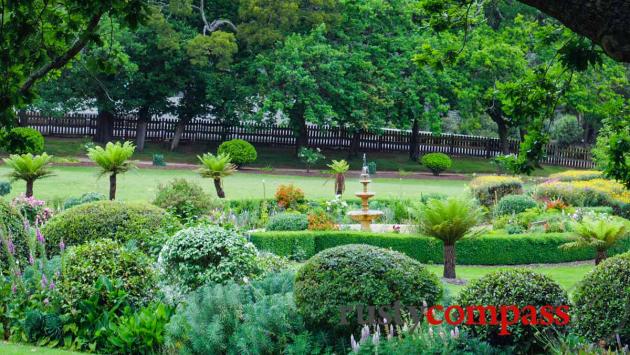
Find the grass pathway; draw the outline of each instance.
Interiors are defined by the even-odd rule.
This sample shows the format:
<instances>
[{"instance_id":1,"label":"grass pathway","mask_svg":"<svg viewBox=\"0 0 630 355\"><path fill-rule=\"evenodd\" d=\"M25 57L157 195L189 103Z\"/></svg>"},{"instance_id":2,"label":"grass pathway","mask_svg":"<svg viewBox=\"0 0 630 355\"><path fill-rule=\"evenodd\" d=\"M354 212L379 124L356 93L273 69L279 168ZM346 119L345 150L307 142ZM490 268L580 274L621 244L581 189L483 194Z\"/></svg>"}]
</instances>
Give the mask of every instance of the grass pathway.
<instances>
[{"instance_id":1,"label":"grass pathway","mask_svg":"<svg viewBox=\"0 0 630 355\"><path fill-rule=\"evenodd\" d=\"M0 354L7 355L16 355L33 354L56 355L67 355L80 354L82 353L62 350L58 349L54 349L42 347L38 347L33 345L27 344L15 344L9 343L2 341L0 344Z\"/></svg>"}]
</instances>

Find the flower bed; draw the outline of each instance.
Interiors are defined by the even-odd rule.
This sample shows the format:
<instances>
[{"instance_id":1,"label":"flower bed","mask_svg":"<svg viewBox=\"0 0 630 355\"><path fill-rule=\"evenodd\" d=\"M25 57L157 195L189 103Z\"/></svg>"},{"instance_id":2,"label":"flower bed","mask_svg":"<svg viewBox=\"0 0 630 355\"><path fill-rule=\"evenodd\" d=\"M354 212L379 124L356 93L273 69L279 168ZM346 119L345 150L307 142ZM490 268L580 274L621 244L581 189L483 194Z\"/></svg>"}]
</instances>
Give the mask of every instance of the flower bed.
<instances>
[{"instance_id":1,"label":"flower bed","mask_svg":"<svg viewBox=\"0 0 630 355\"><path fill-rule=\"evenodd\" d=\"M327 231L323 232L301 231L299 232L255 232L251 234L251 241L259 248L282 256L307 258L325 249L346 244L366 244L395 250L403 253L423 263L443 263L441 242L436 239L416 234L376 233L369 233L349 231ZM465 238L456 244L457 263L464 265L508 265L570 262L593 259L594 248L582 248L570 250L563 250L558 247L572 240L569 233L548 233L546 234L499 235L489 235L473 238ZM630 238L626 238L617 246L611 250L610 255L621 253L630 250Z\"/></svg>"}]
</instances>

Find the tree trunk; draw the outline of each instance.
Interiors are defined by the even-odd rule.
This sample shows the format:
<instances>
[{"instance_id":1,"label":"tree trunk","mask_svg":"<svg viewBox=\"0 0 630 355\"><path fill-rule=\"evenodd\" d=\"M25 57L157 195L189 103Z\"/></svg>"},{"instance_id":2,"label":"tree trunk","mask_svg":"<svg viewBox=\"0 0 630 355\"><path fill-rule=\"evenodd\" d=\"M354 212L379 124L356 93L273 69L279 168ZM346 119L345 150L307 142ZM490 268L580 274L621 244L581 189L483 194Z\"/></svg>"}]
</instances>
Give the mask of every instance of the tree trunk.
<instances>
[{"instance_id":1,"label":"tree trunk","mask_svg":"<svg viewBox=\"0 0 630 355\"><path fill-rule=\"evenodd\" d=\"M420 153L418 136L419 132L419 124L417 118L414 118L411 132L409 150L409 159L413 161L418 161L420 157Z\"/></svg>"},{"instance_id":2,"label":"tree trunk","mask_svg":"<svg viewBox=\"0 0 630 355\"><path fill-rule=\"evenodd\" d=\"M608 55L615 60L623 62L630 62L630 3L626 0L518 0L521 2L536 8L545 13L557 19L566 26L577 33L587 37L601 46Z\"/></svg>"},{"instance_id":3,"label":"tree trunk","mask_svg":"<svg viewBox=\"0 0 630 355\"><path fill-rule=\"evenodd\" d=\"M99 111L97 119L97 123L96 134L93 140L98 143L106 143L112 141L113 137L114 125L114 117L112 113L108 111Z\"/></svg>"},{"instance_id":4,"label":"tree trunk","mask_svg":"<svg viewBox=\"0 0 630 355\"><path fill-rule=\"evenodd\" d=\"M501 123L497 123L499 139L500 141L500 145L502 154L505 155L509 154L510 152L508 133L508 127L501 120Z\"/></svg>"},{"instance_id":5,"label":"tree trunk","mask_svg":"<svg viewBox=\"0 0 630 355\"><path fill-rule=\"evenodd\" d=\"M115 200L117 185L117 177L115 173L112 173L109 178L110 182L109 191L109 199L111 200Z\"/></svg>"},{"instance_id":6,"label":"tree trunk","mask_svg":"<svg viewBox=\"0 0 630 355\"><path fill-rule=\"evenodd\" d=\"M340 173L336 175L335 188L335 194L341 196L345 190L345 175Z\"/></svg>"},{"instance_id":7,"label":"tree trunk","mask_svg":"<svg viewBox=\"0 0 630 355\"><path fill-rule=\"evenodd\" d=\"M225 198L225 194L223 188L222 189L221 179L214 179L214 184L217 194L218 197L221 198Z\"/></svg>"},{"instance_id":8,"label":"tree trunk","mask_svg":"<svg viewBox=\"0 0 630 355\"><path fill-rule=\"evenodd\" d=\"M296 103L293 108L289 111L289 116L291 121L291 125L296 137L295 144L295 156L297 157L301 148L308 146L308 129L305 117L304 115L305 111L305 106L300 103Z\"/></svg>"},{"instance_id":9,"label":"tree trunk","mask_svg":"<svg viewBox=\"0 0 630 355\"><path fill-rule=\"evenodd\" d=\"M505 155L510 153L509 142L508 138L509 128L504 120L503 115L501 110L496 102L491 109L487 110L487 113L492 120L492 121L496 123L499 137L501 153Z\"/></svg>"},{"instance_id":10,"label":"tree trunk","mask_svg":"<svg viewBox=\"0 0 630 355\"><path fill-rule=\"evenodd\" d=\"M308 145L308 129L305 118L303 116L298 122L298 127L296 139L296 156L298 155L301 148L309 146Z\"/></svg>"},{"instance_id":11,"label":"tree trunk","mask_svg":"<svg viewBox=\"0 0 630 355\"><path fill-rule=\"evenodd\" d=\"M595 261L595 265L599 265L601 262L607 258L607 254L606 250L597 250L596 258Z\"/></svg>"},{"instance_id":12,"label":"tree trunk","mask_svg":"<svg viewBox=\"0 0 630 355\"><path fill-rule=\"evenodd\" d=\"M359 154L359 150L361 138L361 131L356 131L358 132L354 132L349 149L348 155L348 159L351 159L358 156Z\"/></svg>"},{"instance_id":13,"label":"tree trunk","mask_svg":"<svg viewBox=\"0 0 630 355\"><path fill-rule=\"evenodd\" d=\"M34 181L30 180L27 180L26 183L26 191L25 193L26 197L32 197L33 195L33 187Z\"/></svg>"},{"instance_id":14,"label":"tree trunk","mask_svg":"<svg viewBox=\"0 0 630 355\"><path fill-rule=\"evenodd\" d=\"M148 124L150 121L149 108L146 106L144 106L139 109L138 114L137 126L136 135L136 147L137 151L143 151L144 149L145 143Z\"/></svg>"},{"instance_id":15,"label":"tree trunk","mask_svg":"<svg viewBox=\"0 0 630 355\"><path fill-rule=\"evenodd\" d=\"M180 118L180 119L177 123L173 138L171 144L170 150L173 151L178 147L185 128L185 126L188 122L190 120Z\"/></svg>"},{"instance_id":16,"label":"tree trunk","mask_svg":"<svg viewBox=\"0 0 630 355\"><path fill-rule=\"evenodd\" d=\"M455 244L450 244L444 243L444 270L443 277L449 279L456 279L456 273L455 269L456 263L456 259Z\"/></svg>"}]
</instances>

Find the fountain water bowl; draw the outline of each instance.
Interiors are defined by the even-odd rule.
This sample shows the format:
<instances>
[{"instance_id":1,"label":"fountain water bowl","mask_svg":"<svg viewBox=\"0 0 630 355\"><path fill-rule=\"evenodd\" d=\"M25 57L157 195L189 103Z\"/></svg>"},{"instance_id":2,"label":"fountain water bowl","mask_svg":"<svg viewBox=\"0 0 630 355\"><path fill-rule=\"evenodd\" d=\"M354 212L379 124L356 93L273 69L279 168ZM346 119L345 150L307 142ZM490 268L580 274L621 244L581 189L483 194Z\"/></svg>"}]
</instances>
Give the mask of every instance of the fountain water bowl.
<instances>
[{"instance_id":1,"label":"fountain water bowl","mask_svg":"<svg viewBox=\"0 0 630 355\"><path fill-rule=\"evenodd\" d=\"M384 215L382 211L374 210L370 210L368 200L376 195L374 192L368 191L368 186L371 181L367 170L367 166L364 165L361 177L359 182L363 184L363 191L354 194L362 200L362 209L348 212L348 215L351 219L360 223L362 231L370 232L372 231L371 226L372 222Z\"/></svg>"}]
</instances>

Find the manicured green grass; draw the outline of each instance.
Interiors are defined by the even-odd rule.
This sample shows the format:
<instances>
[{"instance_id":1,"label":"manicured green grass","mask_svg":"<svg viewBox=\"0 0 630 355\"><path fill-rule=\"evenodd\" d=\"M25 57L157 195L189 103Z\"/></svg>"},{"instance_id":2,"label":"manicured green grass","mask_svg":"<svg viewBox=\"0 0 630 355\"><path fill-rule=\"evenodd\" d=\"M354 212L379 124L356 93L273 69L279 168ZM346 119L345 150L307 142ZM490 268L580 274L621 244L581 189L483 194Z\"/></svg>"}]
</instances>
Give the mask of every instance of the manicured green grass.
<instances>
[{"instance_id":1,"label":"manicured green grass","mask_svg":"<svg viewBox=\"0 0 630 355\"><path fill-rule=\"evenodd\" d=\"M72 352L63 350L46 348L42 347L38 347L28 344L13 344L5 342L0 342L0 354L7 355L16 355L33 354L56 355L63 355L82 354L77 352Z\"/></svg>"},{"instance_id":2,"label":"manicured green grass","mask_svg":"<svg viewBox=\"0 0 630 355\"><path fill-rule=\"evenodd\" d=\"M206 144L200 143L183 145L173 152L169 150L168 144L148 143L143 152L136 152L134 159L151 161L153 154L163 154L166 162L189 163L198 163L196 156L208 152L215 152L218 144ZM295 156L293 147L257 147L258 157L257 161L249 166L264 168L305 168L304 164ZM416 162L410 161L407 154L403 152L397 153L383 153L371 152L367 154L368 160L376 162L377 170L386 171L402 171L413 172L422 171L427 172L428 170ZM60 157L70 157L85 156L84 144L89 141L77 139L46 138L45 148L48 153ZM453 157L453 165L448 172L468 174L477 173L495 173L495 168L488 159L476 158L461 158ZM326 159L312 169L327 169L326 165L333 159L348 159L346 150L324 150ZM562 167L548 166L541 170L535 171L534 176L544 176L568 169ZM349 160L352 170L359 170L362 165L362 157L359 156Z\"/></svg>"},{"instance_id":3,"label":"manicured green grass","mask_svg":"<svg viewBox=\"0 0 630 355\"><path fill-rule=\"evenodd\" d=\"M334 180L320 177L309 177L239 173L225 179L224 184L227 198L236 199L272 197L279 185L292 183L301 188L309 199L334 199ZM56 175L35 182L34 193L36 197L46 200L76 196L93 191L107 194L109 182L107 177L97 178L97 167L73 166L58 166L51 168ZM198 183L207 191L215 195L214 185L210 179L203 179L193 170L149 168L135 169L118 177L118 189L117 198L128 201L153 200L159 184L163 184L174 178L185 178ZM465 192L466 180L429 179L396 179L374 178L370 188L379 197L418 197L422 194L438 193L452 195L459 195ZM347 179L346 197L351 198L354 192L362 190L358 179ZM12 197L24 192L25 184L20 181L13 183ZM0 165L0 181L4 180L9 168Z\"/></svg>"},{"instance_id":4,"label":"manicured green grass","mask_svg":"<svg viewBox=\"0 0 630 355\"><path fill-rule=\"evenodd\" d=\"M590 271L594 268L593 264L568 265L564 264L562 265L546 265L526 266L536 272L541 273L550 277L554 280L564 289L570 294L572 294L578 282ZM512 266L493 267L479 266L456 266L457 278L468 280L469 281L480 278L491 272L503 269L516 268ZM458 294L464 286L455 285L451 284L447 284L447 289L454 295ZM438 275L442 275L443 265L427 265L427 268Z\"/></svg>"}]
</instances>

